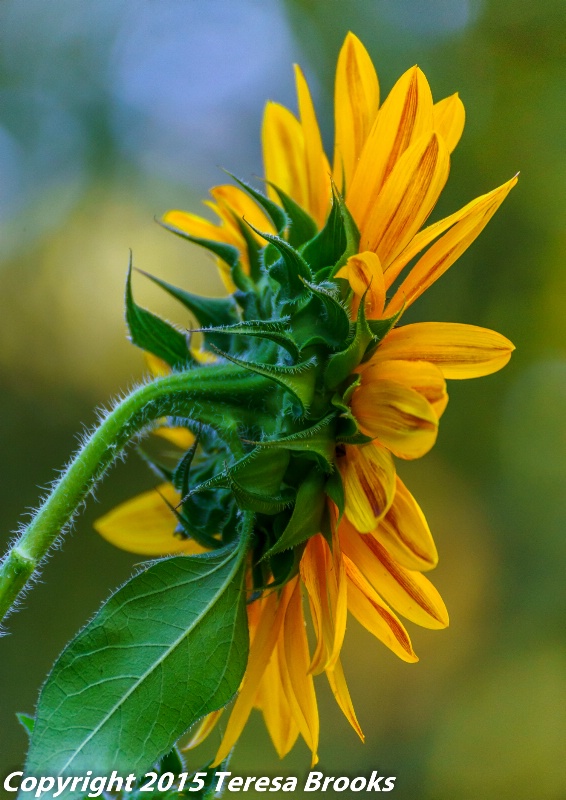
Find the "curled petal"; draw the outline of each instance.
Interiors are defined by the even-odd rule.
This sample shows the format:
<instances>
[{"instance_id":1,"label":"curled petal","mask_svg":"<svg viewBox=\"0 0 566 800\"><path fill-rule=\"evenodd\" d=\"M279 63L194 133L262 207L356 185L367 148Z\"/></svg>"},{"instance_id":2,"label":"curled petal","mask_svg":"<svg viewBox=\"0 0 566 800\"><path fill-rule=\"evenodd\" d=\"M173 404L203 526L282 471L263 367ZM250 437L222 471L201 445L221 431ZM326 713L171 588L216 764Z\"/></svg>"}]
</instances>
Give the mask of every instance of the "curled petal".
<instances>
[{"instance_id":1,"label":"curled petal","mask_svg":"<svg viewBox=\"0 0 566 800\"><path fill-rule=\"evenodd\" d=\"M402 326L391 331L384 340L372 358L372 364L382 360L398 360L427 361L437 365L446 379L464 379L485 376L497 371L507 364L515 346L504 336L491 330L466 324L454 323L423 322Z\"/></svg>"},{"instance_id":2,"label":"curled petal","mask_svg":"<svg viewBox=\"0 0 566 800\"><path fill-rule=\"evenodd\" d=\"M403 660L410 663L419 661L413 649L409 635L402 623L397 617L387 606L361 573L353 561L345 555L346 572L348 579L348 609L359 622L371 633Z\"/></svg>"},{"instance_id":3,"label":"curled petal","mask_svg":"<svg viewBox=\"0 0 566 800\"><path fill-rule=\"evenodd\" d=\"M363 149L350 187L347 193L348 206L362 233L367 218L386 179L405 150L420 137L433 132L433 107L431 91L425 76L418 67L412 67L396 83L383 105L379 110Z\"/></svg>"},{"instance_id":4,"label":"curled petal","mask_svg":"<svg viewBox=\"0 0 566 800\"><path fill-rule=\"evenodd\" d=\"M450 153L452 153L459 141L463 132L465 121L465 111L464 106L457 93L456 93L434 104L433 109L433 121L434 129L444 140Z\"/></svg>"},{"instance_id":5,"label":"curled petal","mask_svg":"<svg viewBox=\"0 0 566 800\"><path fill-rule=\"evenodd\" d=\"M338 463L344 484L345 494L345 514L355 527L362 532L371 532L387 512L393 500L395 489L395 469L391 454L378 444L371 443L363 446L345 446L345 456L339 459Z\"/></svg>"},{"instance_id":6,"label":"curled petal","mask_svg":"<svg viewBox=\"0 0 566 800\"><path fill-rule=\"evenodd\" d=\"M359 369L362 375L362 387L381 381L388 381L398 383L419 393L430 403L437 417L441 417L447 405L448 397L446 390L446 382L440 369L434 364L422 361L388 360L381 360L362 365Z\"/></svg>"},{"instance_id":7,"label":"curled petal","mask_svg":"<svg viewBox=\"0 0 566 800\"><path fill-rule=\"evenodd\" d=\"M361 232L361 245L366 249L377 252L384 269L405 247L424 223L433 209L446 182L449 172L449 153L442 138L435 133L419 139L405 151L396 163L367 216Z\"/></svg>"},{"instance_id":8,"label":"curled petal","mask_svg":"<svg viewBox=\"0 0 566 800\"><path fill-rule=\"evenodd\" d=\"M344 267L337 273L337 277L342 277L348 280L354 295L352 302L351 315L354 320L357 316L360 302L365 293L365 314L367 319L378 319L382 316L385 299L385 289L383 273L380 260L376 254L368 250L350 257Z\"/></svg>"},{"instance_id":9,"label":"curled petal","mask_svg":"<svg viewBox=\"0 0 566 800\"><path fill-rule=\"evenodd\" d=\"M389 604L404 617L425 628L438 629L448 627L448 616L446 608L437 590L420 572L406 569L396 562L374 536L361 535L347 524L341 527L341 539L343 551L358 567L373 587L384 599Z\"/></svg>"},{"instance_id":10,"label":"curled petal","mask_svg":"<svg viewBox=\"0 0 566 800\"><path fill-rule=\"evenodd\" d=\"M351 31L346 37L338 58L335 85L335 126L334 179L343 192L349 186L362 150L378 110L379 100L379 85L376 73L368 53L358 38Z\"/></svg>"},{"instance_id":11,"label":"curled petal","mask_svg":"<svg viewBox=\"0 0 566 800\"><path fill-rule=\"evenodd\" d=\"M375 531L371 534L383 545L394 560L407 569L421 571L426 571L435 567L438 561L438 554L426 519L417 502L397 475L395 498L388 512Z\"/></svg>"},{"instance_id":12,"label":"curled petal","mask_svg":"<svg viewBox=\"0 0 566 800\"><path fill-rule=\"evenodd\" d=\"M193 554L205 552L193 539L185 539L175 536L177 520L168 503L175 508L181 500L179 493L168 482L153 490L141 494L121 504L95 522L94 527L101 536L115 546L133 553L150 556L159 556L179 554Z\"/></svg>"},{"instance_id":13,"label":"curled petal","mask_svg":"<svg viewBox=\"0 0 566 800\"><path fill-rule=\"evenodd\" d=\"M387 380L379 380L368 383L364 383L355 391L351 401L351 408L363 431L368 435L374 437L396 455L402 458L412 459L420 457L430 450L435 443L438 430L438 419L430 403L419 393L398 383Z\"/></svg>"}]
</instances>

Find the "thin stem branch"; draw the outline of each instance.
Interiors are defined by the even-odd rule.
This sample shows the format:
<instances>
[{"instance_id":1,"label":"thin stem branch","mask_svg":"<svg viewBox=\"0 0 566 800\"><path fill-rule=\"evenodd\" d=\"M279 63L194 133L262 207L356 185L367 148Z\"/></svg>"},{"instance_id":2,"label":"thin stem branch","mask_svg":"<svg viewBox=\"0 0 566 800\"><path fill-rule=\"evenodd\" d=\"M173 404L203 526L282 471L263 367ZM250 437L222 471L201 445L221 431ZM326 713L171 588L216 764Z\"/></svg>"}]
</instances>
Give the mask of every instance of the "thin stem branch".
<instances>
[{"instance_id":1,"label":"thin stem branch","mask_svg":"<svg viewBox=\"0 0 566 800\"><path fill-rule=\"evenodd\" d=\"M232 366L198 368L182 373L174 373L137 388L111 410L83 444L32 519L3 559L0 566L0 621L6 616L52 546L71 521L83 502L106 471L119 456L131 439L150 423L163 416L180 416L210 422L211 408L216 407L216 416L221 415L224 407L228 413L241 396L249 397L250 393L265 390L265 380Z\"/></svg>"}]
</instances>

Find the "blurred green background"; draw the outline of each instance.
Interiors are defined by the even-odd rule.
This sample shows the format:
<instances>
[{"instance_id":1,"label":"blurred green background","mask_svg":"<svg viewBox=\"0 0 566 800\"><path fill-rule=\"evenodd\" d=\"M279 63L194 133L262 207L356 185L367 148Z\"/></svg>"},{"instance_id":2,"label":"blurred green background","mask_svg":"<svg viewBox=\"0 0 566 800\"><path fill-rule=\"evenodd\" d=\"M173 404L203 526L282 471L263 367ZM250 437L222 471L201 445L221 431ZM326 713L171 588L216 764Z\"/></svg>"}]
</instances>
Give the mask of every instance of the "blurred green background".
<instances>
[{"instance_id":1,"label":"blurred green background","mask_svg":"<svg viewBox=\"0 0 566 800\"><path fill-rule=\"evenodd\" d=\"M143 375L143 357L126 342L121 297L130 247L137 266L198 292L221 293L221 284L205 255L163 231L152 219L172 206L196 211L209 186L225 180L221 166L247 179L262 173L259 133L263 104L268 97L295 106L291 62L303 64L315 96L327 143L331 144L333 70L339 46L349 28L361 36L377 66L384 95L402 71L418 61L438 98L459 90L468 112L467 130L453 158L451 177L435 215L441 216L522 171L519 184L472 249L411 310L411 318L457 321L493 327L512 339L518 348L505 371L478 381L450 383L451 399L434 453L399 468L429 518L442 558L433 578L451 611L451 627L442 633L411 628L420 664L404 665L351 621L344 664L367 744L360 744L319 679L322 733L320 770L332 775L379 772L397 777L395 795L400 800L551 800L565 798L566 692L565 606L566 436L566 4L561 0L244 0L3 0L0 7L0 404L2 546L75 448L77 432L95 421L95 409ZM22 764L26 741L13 712L32 711L43 677L63 646L130 570L136 559L107 546L92 530L92 519L154 482L134 454L111 473L59 552L55 552L0 643L0 774ZM307 774L309 761L302 745L280 764L259 718L251 720L233 760L232 769L239 774ZM174 316L174 308L140 278L136 282L137 298L157 311Z\"/></svg>"}]
</instances>

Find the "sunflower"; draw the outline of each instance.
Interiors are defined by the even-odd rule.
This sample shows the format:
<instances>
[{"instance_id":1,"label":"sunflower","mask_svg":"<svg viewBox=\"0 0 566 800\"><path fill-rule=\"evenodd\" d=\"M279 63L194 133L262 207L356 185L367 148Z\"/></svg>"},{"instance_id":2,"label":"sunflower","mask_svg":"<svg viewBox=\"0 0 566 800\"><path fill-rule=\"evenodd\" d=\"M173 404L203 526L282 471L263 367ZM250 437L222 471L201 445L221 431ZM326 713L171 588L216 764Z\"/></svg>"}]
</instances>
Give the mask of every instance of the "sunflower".
<instances>
[{"instance_id":1,"label":"sunflower","mask_svg":"<svg viewBox=\"0 0 566 800\"><path fill-rule=\"evenodd\" d=\"M320 727L313 676L325 672L337 702L355 731L363 739L339 659L349 613L404 662L417 662L409 634L397 614L421 626L439 630L449 624L443 599L424 575L439 560L431 533L418 503L396 473L394 458L417 459L432 449L447 402L446 380L477 377L496 372L508 362L514 345L498 333L471 325L429 322L399 325L403 312L452 265L480 233L514 185L516 177L439 221L423 228L447 180L451 155L462 134L465 110L457 94L434 103L426 77L417 66L406 71L380 106L378 79L369 56L358 38L349 32L340 52L335 80L335 143L332 164L325 153L309 88L299 67L295 68L299 116L274 101L266 105L262 134L267 197L241 182L215 187L207 204L217 217L215 222L184 211L169 211L162 220L168 229L213 251L237 315L213 326L211 307L175 292L201 323L210 370L229 361L275 382L278 391L262 401L261 411L235 426L241 457L222 469L227 454L209 434L190 420L172 420L157 431L182 449L178 468L161 486L122 505L95 523L100 534L117 546L141 554L199 553L222 544L226 520L248 507L256 513L247 582L250 650L246 674L230 713L215 763L219 763L233 748L254 707L261 711L277 753L283 758L301 735L316 762ZM221 349L222 335L258 337L264 342L256 347ZM221 715L221 709L202 720L188 746L195 746L208 735ZM311 653L305 626L305 605L309 605L315 644ZM196 468L197 489L179 477ZM204 515L208 533L202 537L194 520ZM169 368L152 357L153 372Z\"/></svg>"}]
</instances>

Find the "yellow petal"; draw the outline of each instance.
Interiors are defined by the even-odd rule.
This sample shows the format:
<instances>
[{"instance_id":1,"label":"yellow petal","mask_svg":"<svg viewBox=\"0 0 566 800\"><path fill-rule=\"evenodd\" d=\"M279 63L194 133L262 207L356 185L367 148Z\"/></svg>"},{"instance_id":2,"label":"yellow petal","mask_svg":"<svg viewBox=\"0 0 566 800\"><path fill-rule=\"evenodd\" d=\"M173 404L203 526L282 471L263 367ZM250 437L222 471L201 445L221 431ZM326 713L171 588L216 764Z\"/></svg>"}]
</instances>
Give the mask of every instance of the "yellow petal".
<instances>
[{"instance_id":1,"label":"yellow petal","mask_svg":"<svg viewBox=\"0 0 566 800\"><path fill-rule=\"evenodd\" d=\"M398 476L394 501L390 509L375 531L371 534L383 545L395 561L405 568L420 571L426 571L435 567L438 561L438 554L426 519L417 502Z\"/></svg>"},{"instance_id":2,"label":"yellow petal","mask_svg":"<svg viewBox=\"0 0 566 800\"><path fill-rule=\"evenodd\" d=\"M451 154L460 140L464 128L465 120L465 108L457 93L456 93L434 104L433 111L433 121L434 129L444 140Z\"/></svg>"},{"instance_id":3,"label":"yellow petal","mask_svg":"<svg viewBox=\"0 0 566 800\"><path fill-rule=\"evenodd\" d=\"M299 730L292 714L283 689L282 680L279 668L278 654L274 651L269 662L260 685L258 700L258 706L261 710L271 739L280 758L284 758L293 747L299 734Z\"/></svg>"},{"instance_id":4,"label":"yellow petal","mask_svg":"<svg viewBox=\"0 0 566 800\"><path fill-rule=\"evenodd\" d=\"M284 691L291 710L300 732L312 754L312 766L319 760L317 754L319 735L319 718L313 679L309 672L310 658L303 614L300 583L297 578L285 585L292 591L286 611L282 635L278 648L279 663Z\"/></svg>"},{"instance_id":5,"label":"yellow petal","mask_svg":"<svg viewBox=\"0 0 566 800\"><path fill-rule=\"evenodd\" d=\"M153 433L161 437L174 444L178 447L184 450L189 449L194 442L194 435L186 428L178 426L164 426L155 429Z\"/></svg>"},{"instance_id":6,"label":"yellow petal","mask_svg":"<svg viewBox=\"0 0 566 800\"><path fill-rule=\"evenodd\" d=\"M144 358L147 367L153 377L163 377L169 375L171 372L171 367L163 360L151 353L144 351Z\"/></svg>"},{"instance_id":7,"label":"yellow petal","mask_svg":"<svg viewBox=\"0 0 566 800\"><path fill-rule=\"evenodd\" d=\"M167 503L174 507L178 505L181 499L179 494L170 484L166 483L153 490L143 493L120 505L96 521L93 526L101 536L115 546L133 553L151 556L200 553L205 550L191 539L185 539L175 536L175 530L177 526L177 519Z\"/></svg>"},{"instance_id":8,"label":"yellow petal","mask_svg":"<svg viewBox=\"0 0 566 800\"><path fill-rule=\"evenodd\" d=\"M373 587L395 610L408 619L425 628L438 629L448 627L448 616L446 608L437 590L420 572L406 569L396 562L374 536L361 535L346 523L341 529L341 541L344 554L348 556L362 572Z\"/></svg>"},{"instance_id":9,"label":"yellow petal","mask_svg":"<svg viewBox=\"0 0 566 800\"><path fill-rule=\"evenodd\" d=\"M232 709L226 730L219 749L215 757L214 766L222 762L230 752L238 739L250 715L258 688L274 649L282 626L289 595L289 591L286 586L279 599L275 593L256 601L252 605L258 604L255 610L261 612L250 648L247 669L237 698Z\"/></svg>"},{"instance_id":10,"label":"yellow petal","mask_svg":"<svg viewBox=\"0 0 566 800\"><path fill-rule=\"evenodd\" d=\"M335 144L333 176L335 181L342 191L349 186L364 145L378 110L379 102L379 86L377 76L371 60L366 50L358 38L351 31L346 37L338 58L335 85Z\"/></svg>"},{"instance_id":11,"label":"yellow petal","mask_svg":"<svg viewBox=\"0 0 566 800\"><path fill-rule=\"evenodd\" d=\"M391 286L404 268L414 257L438 237L457 223L466 219L470 216L481 218L488 208L495 204L499 206L519 179L516 177L494 190L475 199L456 212L424 229L415 235L412 240L393 262L388 265L385 271L385 282L387 290Z\"/></svg>"},{"instance_id":12,"label":"yellow petal","mask_svg":"<svg viewBox=\"0 0 566 800\"><path fill-rule=\"evenodd\" d=\"M449 155L445 143L437 134L433 133L420 138L404 152L395 165L367 216L362 229L360 247L377 252L384 269L401 252L428 218L446 182L449 172Z\"/></svg>"},{"instance_id":13,"label":"yellow petal","mask_svg":"<svg viewBox=\"0 0 566 800\"><path fill-rule=\"evenodd\" d=\"M229 184L217 186L211 189L211 194L220 208L224 208L233 213L238 218L246 221L262 232L277 233L272 222L254 200L242 189L238 186ZM251 230L252 235L264 246L266 241L256 233ZM225 218L228 224L236 225L230 213Z\"/></svg>"},{"instance_id":14,"label":"yellow petal","mask_svg":"<svg viewBox=\"0 0 566 800\"><path fill-rule=\"evenodd\" d=\"M412 268L406 278L402 281L388 306L387 315L392 315L404 307L408 307L434 283L462 254L478 236L498 209L506 194L500 192L489 205L483 204L476 206L473 212L457 223L437 241L433 244Z\"/></svg>"},{"instance_id":15,"label":"yellow petal","mask_svg":"<svg viewBox=\"0 0 566 800\"><path fill-rule=\"evenodd\" d=\"M344 484L345 494L345 513L358 530L365 532L372 531L387 512L393 500L395 488L395 469L391 455L384 447L371 443L363 446L345 446L345 457L339 458L338 463Z\"/></svg>"},{"instance_id":16,"label":"yellow petal","mask_svg":"<svg viewBox=\"0 0 566 800\"><path fill-rule=\"evenodd\" d=\"M300 572L302 580L308 593L317 644L310 667L310 673L318 674L327 669L332 668L338 658L344 638L347 614L346 607L346 589L343 564L338 539L334 542L332 553L326 540L320 533L310 538L301 559Z\"/></svg>"},{"instance_id":17,"label":"yellow petal","mask_svg":"<svg viewBox=\"0 0 566 800\"><path fill-rule=\"evenodd\" d=\"M454 323L423 322L399 327L391 331L384 340L372 358L373 363L382 360L396 359L419 361L428 361L437 365L446 379L464 379L484 376L497 371L505 366L509 360L514 346L508 339L496 332L476 326Z\"/></svg>"},{"instance_id":18,"label":"yellow petal","mask_svg":"<svg viewBox=\"0 0 566 800\"><path fill-rule=\"evenodd\" d=\"M308 85L299 66L295 64L295 73L299 112L304 138L305 148L306 170L308 182L308 210L320 227L324 223L328 210L331 192L330 175L330 168L323 149L320 131Z\"/></svg>"},{"instance_id":19,"label":"yellow petal","mask_svg":"<svg viewBox=\"0 0 566 800\"><path fill-rule=\"evenodd\" d=\"M447 405L448 397L446 390L446 382L440 369L434 364L423 361L383 360L361 365L359 369L362 376L363 385L384 380L396 382L416 391L424 397L431 405L437 417L441 417Z\"/></svg>"},{"instance_id":20,"label":"yellow petal","mask_svg":"<svg viewBox=\"0 0 566 800\"><path fill-rule=\"evenodd\" d=\"M352 560L344 556L346 571L348 579L348 609L352 614L364 627L404 661L411 663L419 661L413 649L409 635L402 623L386 605L361 573Z\"/></svg>"},{"instance_id":21,"label":"yellow petal","mask_svg":"<svg viewBox=\"0 0 566 800\"><path fill-rule=\"evenodd\" d=\"M355 391L351 401L351 408L364 433L375 438L400 458L412 459L420 457L430 450L436 441L438 429L438 419L430 403L419 393L398 383L382 379L371 382L365 382Z\"/></svg>"},{"instance_id":22,"label":"yellow petal","mask_svg":"<svg viewBox=\"0 0 566 800\"><path fill-rule=\"evenodd\" d=\"M347 278L354 293L351 311L351 315L354 320L357 316L360 302L365 293L365 311L367 319L378 319L382 316L385 299L385 288L383 272L379 258L374 252L366 251L350 257L345 266L341 268L337 276Z\"/></svg>"},{"instance_id":23,"label":"yellow petal","mask_svg":"<svg viewBox=\"0 0 566 800\"><path fill-rule=\"evenodd\" d=\"M238 246L240 243L240 236L235 240L233 231L220 225L217 225L197 215L180 210L170 210L163 217L163 222L168 225L194 237L217 241Z\"/></svg>"},{"instance_id":24,"label":"yellow petal","mask_svg":"<svg viewBox=\"0 0 566 800\"><path fill-rule=\"evenodd\" d=\"M262 140L264 167L266 179L281 189L301 206L306 209L309 200L307 176L305 162L305 148L303 131L300 122L288 109L277 103L268 102L265 109L262 130ZM272 200L279 202L278 194L268 186L268 193Z\"/></svg>"},{"instance_id":25,"label":"yellow petal","mask_svg":"<svg viewBox=\"0 0 566 800\"><path fill-rule=\"evenodd\" d=\"M431 135L433 128L433 108L432 97L426 77L418 67L412 67L396 83L383 105L379 110L363 149L350 187L347 193L347 203L360 229L363 229L368 215L375 203L380 190L399 158L410 145L425 134Z\"/></svg>"},{"instance_id":26,"label":"yellow petal","mask_svg":"<svg viewBox=\"0 0 566 800\"><path fill-rule=\"evenodd\" d=\"M196 727L192 736L188 743L181 748L183 752L193 749L200 745L209 735L216 725L224 709L221 709L210 713L204 717Z\"/></svg>"},{"instance_id":27,"label":"yellow petal","mask_svg":"<svg viewBox=\"0 0 566 800\"><path fill-rule=\"evenodd\" d=\"M355 712L344 674L343 668L340 660L338 660L332 669L325 670L332 691L337 702L344 714L346 718L360 738L364 742L365 738L358 721Z\"/></svg>"}]
</instances>

